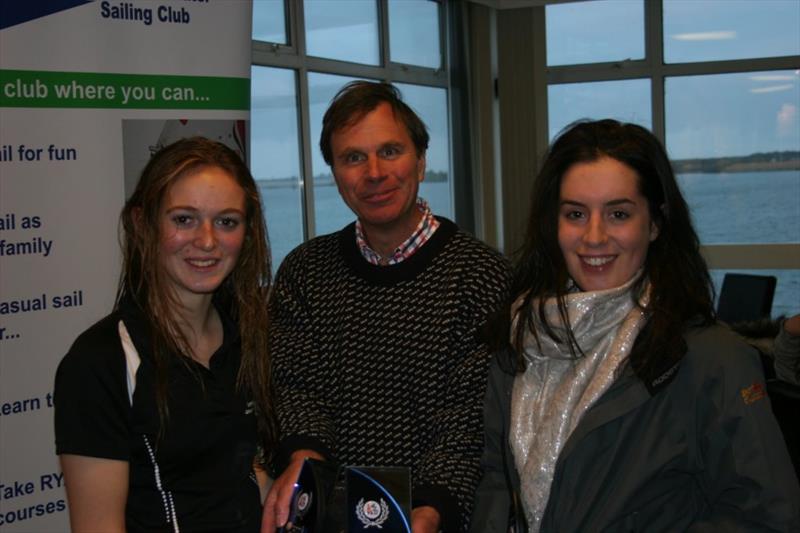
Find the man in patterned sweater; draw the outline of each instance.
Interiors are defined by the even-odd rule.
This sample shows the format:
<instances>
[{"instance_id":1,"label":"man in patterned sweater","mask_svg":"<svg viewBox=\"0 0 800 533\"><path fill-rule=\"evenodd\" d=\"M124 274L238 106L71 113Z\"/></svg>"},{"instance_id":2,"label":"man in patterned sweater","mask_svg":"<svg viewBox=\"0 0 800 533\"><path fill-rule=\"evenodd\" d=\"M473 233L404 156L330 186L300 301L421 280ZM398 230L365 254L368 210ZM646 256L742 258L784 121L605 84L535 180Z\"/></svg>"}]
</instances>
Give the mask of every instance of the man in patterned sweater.
<instances>
[{"instance_id":1,"label":"man in patterned sweater","mask_svg":"<svg viewBox=\"0 0 800 533\"><path fill-rule=\"evenodd\" d=\"M262 533L286 523L293 484L305 457L332 459L348 466L410 466L412 473L412 525L413 533L466 530L480 473L479 461L483 446L482 409L489 355L478 331L506 296L509 282L508 261L482 243L458 229L453 222L433 215L425 201L416 195L425 172L425 156L429 138L425 126L390 84L359 81L347 85L338 93L324 117L320 144L325 161L331 166L341 196L358 219L337 233L313 239L294 250L281 265L274 285L271 332L278 415L282 436L276 462L281 473L270 490L265 505Z\"/></svg>"}]
</instances>

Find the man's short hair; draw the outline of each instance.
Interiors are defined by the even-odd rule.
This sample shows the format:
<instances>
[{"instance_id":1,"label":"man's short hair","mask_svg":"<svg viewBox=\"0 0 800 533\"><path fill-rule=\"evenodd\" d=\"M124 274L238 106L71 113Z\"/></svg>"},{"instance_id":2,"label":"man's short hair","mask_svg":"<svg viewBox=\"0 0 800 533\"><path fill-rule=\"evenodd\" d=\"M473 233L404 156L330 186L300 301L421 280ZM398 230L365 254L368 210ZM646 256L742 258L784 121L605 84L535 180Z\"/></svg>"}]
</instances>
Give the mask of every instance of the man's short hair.
<instances>
[{"instance_id":1,"label":"man's short hair","mask_svg":"<svg viewBox=\"0 0 800 533\"><path fill-rule=\"evenodd\" d=\"M359 80L348 83L335 95L323 118L323 125L320 141L320 147L325 161L328 165L333 166L333 157L331 143L332 135L339 130L353 125L384 102L390 105L396 119L404 125L415 147L418 157L423 155L427 150L429 142L429 136L425 124L407 104L403 102L400 91L390 83Z\"/></svg>"}]
</instances>

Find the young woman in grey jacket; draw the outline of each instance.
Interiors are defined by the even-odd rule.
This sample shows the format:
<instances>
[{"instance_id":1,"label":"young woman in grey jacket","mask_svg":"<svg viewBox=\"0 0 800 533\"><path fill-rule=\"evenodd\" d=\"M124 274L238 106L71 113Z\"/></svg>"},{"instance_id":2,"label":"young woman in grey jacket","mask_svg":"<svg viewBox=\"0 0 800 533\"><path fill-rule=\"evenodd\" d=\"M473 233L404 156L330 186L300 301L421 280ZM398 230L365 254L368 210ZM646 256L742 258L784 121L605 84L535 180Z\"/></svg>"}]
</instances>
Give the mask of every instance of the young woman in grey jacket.
<instances>
[{"instance_id":1,"label":"young woman in grey jacket","mask_svg":"<svg viewBox=\"0 0 800 533\"><path fill-rule=\"evenodd\" d=\"M486 448L483 460L484 475L477 492L471 530L476 532L537 531L800 531L800 492L782 436L771 412L758 356L732 333L715 322L711 282L688 211L663 147L649 131L635 125L604 120L573 124L554 141L534 186L526 241L516 264L512 300L501 324L498 354L492 365L485 406Z\"/></svg>"}]
</instances>

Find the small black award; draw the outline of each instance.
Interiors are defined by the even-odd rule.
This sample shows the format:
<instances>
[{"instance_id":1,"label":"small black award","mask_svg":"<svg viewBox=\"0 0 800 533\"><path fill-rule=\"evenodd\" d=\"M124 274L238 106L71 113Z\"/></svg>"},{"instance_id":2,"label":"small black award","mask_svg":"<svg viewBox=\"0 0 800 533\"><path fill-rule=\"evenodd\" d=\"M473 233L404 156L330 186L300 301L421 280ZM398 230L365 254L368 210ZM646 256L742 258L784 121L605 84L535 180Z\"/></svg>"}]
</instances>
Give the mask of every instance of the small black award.
<instances>
[{"instance_id":1,"label":"small black award","mask_svg":"<svg viewBox=\"0 0 800 533\"><path fill-rule=\"evenodd\" d=\"M336 480L338 468L337 464L306 458L294 487L287 526L279 529L280 533L319 533L326 530L326 514L329 503L329 498Z\"/></svg>"}]
</instances>

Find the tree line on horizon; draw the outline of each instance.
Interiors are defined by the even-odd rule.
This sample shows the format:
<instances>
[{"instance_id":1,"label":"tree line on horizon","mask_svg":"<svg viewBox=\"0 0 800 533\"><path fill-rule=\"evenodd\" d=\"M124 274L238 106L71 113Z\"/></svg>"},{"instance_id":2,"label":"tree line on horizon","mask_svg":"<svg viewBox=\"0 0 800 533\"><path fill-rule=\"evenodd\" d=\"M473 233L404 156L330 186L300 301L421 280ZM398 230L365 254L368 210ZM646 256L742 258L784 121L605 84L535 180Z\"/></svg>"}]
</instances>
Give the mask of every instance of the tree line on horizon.
<instances>
[{"instance_id":1,"label":"tree line on horizon","mask_svg":"<svg viewBox=\"0 0 800 533\"><path fill-rule=\"evenodd\" d=\"M714 173L782 170L800 170L800 151L775 151L773 152L761 152L743 156L734 156L710 158L676 159L672 161L674 171L679 174L686 173Z\"/></svg>"}]
</instances>

